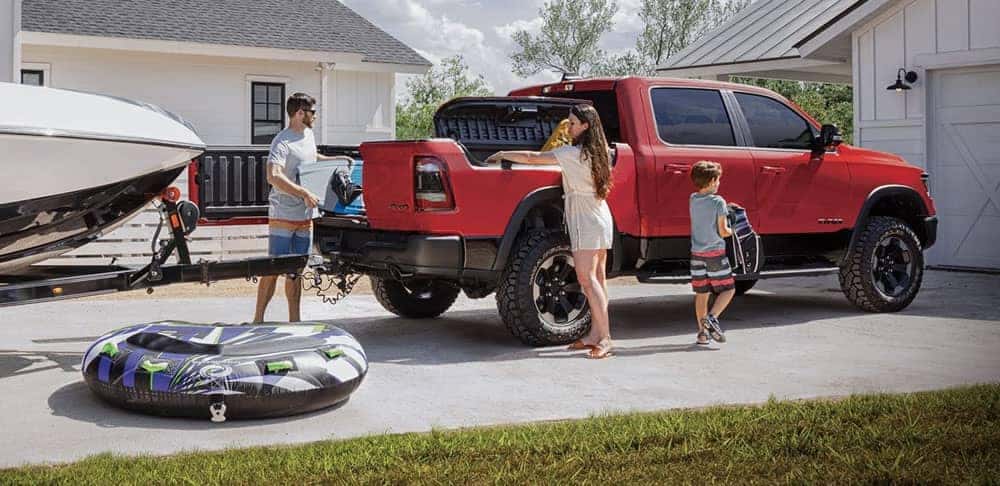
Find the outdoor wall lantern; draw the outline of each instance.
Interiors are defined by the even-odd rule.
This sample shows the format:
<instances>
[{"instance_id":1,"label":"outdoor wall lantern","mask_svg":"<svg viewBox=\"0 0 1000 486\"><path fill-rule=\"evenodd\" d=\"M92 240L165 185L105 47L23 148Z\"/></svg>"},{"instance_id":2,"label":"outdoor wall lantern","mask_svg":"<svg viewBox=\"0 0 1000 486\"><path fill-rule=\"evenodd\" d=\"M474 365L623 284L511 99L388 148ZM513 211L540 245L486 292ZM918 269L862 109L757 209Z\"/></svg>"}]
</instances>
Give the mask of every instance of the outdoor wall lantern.
<instances>
[{"instance_id":1,"label":"outdoor wall lantern","mask_svg":"<svg viewBox=\"0 0 1000 486\"><path fill-rule=\"evenodd\" d=\"M891 91L893 90L899 93L903 92L905 90L911 90L911 85L906 83L913 83L918 80L918 76L916 72L912 71L906 71L905 68L900 68L897 73L897 78L894 84L890 85L886 89ZM905 79L906 82L902 81Z\"/></svg>"}]
</instances>

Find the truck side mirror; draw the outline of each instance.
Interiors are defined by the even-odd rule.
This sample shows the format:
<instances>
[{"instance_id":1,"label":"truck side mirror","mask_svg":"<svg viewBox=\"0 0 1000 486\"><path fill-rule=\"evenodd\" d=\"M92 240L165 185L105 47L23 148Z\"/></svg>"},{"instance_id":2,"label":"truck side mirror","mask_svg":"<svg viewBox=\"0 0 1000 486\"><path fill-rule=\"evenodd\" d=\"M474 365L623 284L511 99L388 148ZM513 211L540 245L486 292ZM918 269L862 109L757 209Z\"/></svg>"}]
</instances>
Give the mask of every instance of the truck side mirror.
<instances>
[{"instance_id":1,"label":"truck side mirror","mask_svg":"<svg viewBox=\"0 0 1000 486\"><path fill-rule=\"evenodd\" d=\"M814 154L820 154L825 151L829 147L835 147L842 143L843 140L842 135L839 129L836 125L826 124L821 127L819 136L813 139L813 143L812 150Z\"/></svg>"}]
</instances>

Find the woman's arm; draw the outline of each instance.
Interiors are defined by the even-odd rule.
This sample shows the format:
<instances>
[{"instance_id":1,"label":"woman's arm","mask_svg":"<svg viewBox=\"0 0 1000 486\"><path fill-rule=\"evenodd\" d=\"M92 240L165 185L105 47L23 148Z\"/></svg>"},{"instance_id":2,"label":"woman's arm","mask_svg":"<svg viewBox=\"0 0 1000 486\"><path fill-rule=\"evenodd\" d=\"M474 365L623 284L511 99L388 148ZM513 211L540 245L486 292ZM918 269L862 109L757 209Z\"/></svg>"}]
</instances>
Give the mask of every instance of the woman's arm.
<instances>
[{"instance_id":1,"label":"woman's arm","mask_svg":"<svg viewBox=\"0 0 1000 486\"><path fill-rule=\"evenodd\" d=\"M557 165L558 161L552 152L518 151L500 151L490 156L486 161L488 163L498 163L502 160L508 160L515 163L538 165Z\"/></svg>"}]
</instances>

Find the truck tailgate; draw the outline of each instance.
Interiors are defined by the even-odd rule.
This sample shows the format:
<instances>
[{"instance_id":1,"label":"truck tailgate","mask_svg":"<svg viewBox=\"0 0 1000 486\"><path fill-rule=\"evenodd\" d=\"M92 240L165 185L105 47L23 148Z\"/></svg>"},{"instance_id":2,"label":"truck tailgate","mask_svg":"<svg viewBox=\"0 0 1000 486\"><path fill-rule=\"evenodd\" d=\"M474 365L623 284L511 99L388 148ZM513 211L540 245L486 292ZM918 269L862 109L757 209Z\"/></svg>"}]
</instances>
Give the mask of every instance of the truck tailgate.
<instances>
[{"instance_id":1,"label":"truck tailgate","mask_svg":"<svg viewBox=\"0 0 1000 486\"><path fill-rule=\"evenodd\" d=\"M520 201L538 188L561 186L561 176L558 167L519 166L512 170L502 170L497 166L481 167L470 164L465 152L453 139L433 139L421 141L373 142L361 144L361 152L365 161L364 170L366 209L370 226L375 229L393 231L421 232L431 234L460 234L469 237L495 237L503 234L507 223ZM418 211L415 195L415 171L417 160L423 157L431 157L441 161L446 167L448 188L456 206L451 210Z\"/></svg>"}]
</instances>

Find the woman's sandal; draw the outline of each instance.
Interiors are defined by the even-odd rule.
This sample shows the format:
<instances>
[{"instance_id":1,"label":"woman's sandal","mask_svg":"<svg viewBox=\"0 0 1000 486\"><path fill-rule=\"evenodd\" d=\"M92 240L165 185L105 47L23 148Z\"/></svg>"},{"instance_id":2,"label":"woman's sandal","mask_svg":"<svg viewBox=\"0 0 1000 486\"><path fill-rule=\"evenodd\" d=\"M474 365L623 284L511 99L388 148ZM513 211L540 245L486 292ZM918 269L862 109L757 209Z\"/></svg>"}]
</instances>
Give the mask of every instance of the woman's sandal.
<instances>
[{"instance_id":1,"label":"woman's sandal","mask_svg":"<svg viewBox=\"0 0 1000 486\"><path fill-rule=\"evenodd\" d=\"M585 350L592 349L597 346L584 343L581 338L571 343L567 348L567 350L572 351Z\"/></svg>"},{"instance_id":2,"label":"woman's sandal","mask_svg":"<svg viewBox=\"0 0 1000 486\"><path fill-rule=\"evenodd\" d=\"M603 342L600 344L592 347L586 356L589 359L604 359L613 356L611 342Z\"/></svg>"},{"instance_id":3,"label":"woman's sandal","mask_svg":"<svg viewBox=\"0 0 1000 486\"><path fill-rule=\"evenodd\" d=\"M694 344L701 345L707 345L711 344L708 333L704 332L705 331L701 331L697 334L696 343Z\"/></svg>"}]
</instances>

